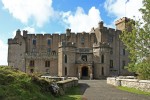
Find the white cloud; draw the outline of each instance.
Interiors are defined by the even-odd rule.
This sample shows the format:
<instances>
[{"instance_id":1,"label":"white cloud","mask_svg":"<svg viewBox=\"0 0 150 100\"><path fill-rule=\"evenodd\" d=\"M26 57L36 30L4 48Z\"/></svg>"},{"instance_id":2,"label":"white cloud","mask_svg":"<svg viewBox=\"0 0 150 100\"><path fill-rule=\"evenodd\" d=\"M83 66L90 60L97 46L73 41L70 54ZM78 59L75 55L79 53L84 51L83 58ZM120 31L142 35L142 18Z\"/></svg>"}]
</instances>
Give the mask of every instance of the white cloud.
<instances>
[{"instance_id":1,"label":"white cloud","mask_svg":"<svg viewBox=\"0 0 150 100\"><path fill-rule=\"evenodd\" d=\"M36 25L40 27L49 20L49 18L53 16L54 15L54 11L52 7L52 0L2 0L3 6L4 4L4 9L8 9L9 13L12 14L13 17L20 20L23 23L27 24L30 18L31 19L33 18L36 23Z\"/></svg>"},{"instance_id":2,"label":"white cloud","mask_svg":"<svg viewBox=\"0 0 150 100\"><path fill-rule=\"evenodd\" d=\"M0 41L0 65L7 65L7 56L8 54L7 55L8 51L8 45L6 44L1 40Z\"/></svg>"},{"instance_id":3,"label":"white cloud","mask_svg":"<svg viewBox=\"0 0 150 100\"><path fill-rule=\"evenodd\" d=\"M65 12L63 12L63 20L73 32L80 32L84 31L88 32L90 31L92 27L96 27L98 24L98 23L101 19L99 10L94 7L93 6L90 10L89 8L88 14L85 14L84 10L80 7L78 7L74 15L71 11Z\"/></svg>"},{"instance_id":4,"label":"white cloud","mask_svg":"<svg viewBox=\"0 0 150 100\"><path fill-rule=\"evenodd\" d=\"M112 15L116 17L118 18L116 19L122 18L120 17L125 17L125 16L130 18L134 18L135 15L135 18L141 18L142 16L140 12L139 11L139 10L142 6L142 0L130 0L126 3L124 3L128 0L106 0L105 4L104 6L106 10L107 10L109 15L112 16Z\"/></svg>"},{"instance_id":5,"label":"white cloud","mask_svg":"<svg viewBox=\"0 0 150 100\"><path fill-rule=\"evenodd\" d=\"M27 30L29 34L30 33L35 33L35 29L32 27L26 27L24 28L23 29L23 30Z\"/></svg>"}]
</instances>

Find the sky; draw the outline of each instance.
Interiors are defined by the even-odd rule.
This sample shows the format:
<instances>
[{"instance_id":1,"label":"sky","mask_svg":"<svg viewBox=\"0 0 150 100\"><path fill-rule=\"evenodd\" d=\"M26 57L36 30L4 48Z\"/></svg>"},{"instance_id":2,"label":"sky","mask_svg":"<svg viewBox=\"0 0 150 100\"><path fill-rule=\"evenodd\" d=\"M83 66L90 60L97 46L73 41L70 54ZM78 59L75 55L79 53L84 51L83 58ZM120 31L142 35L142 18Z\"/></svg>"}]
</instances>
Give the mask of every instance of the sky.
<instances>
[{"instance_id":1,"label":"sky","mask_svg":"<svg viewBox=\"0 0 150 100\"><path fill-rule=\"evenodd\" d=\"M54 33L58 33L60 34L65 32L66 28L70 28L72 32L84 32L82 31L88 32L90 31L92 27L97 27L99 21L103 21L105 26L108 27L115 28L115 24L114 24L116 20L126 16L126 17L134 19L138 19L142 17L141 13L139 12L139 8L143 7L142 6L142 0L0 0L0 65L7 65L8 46L7 42L9 38L14 38L16 30L18 29L23 30L28 30L28 33L44 33L42 34L47 33L53 34Z\"/></svg>"}]
</instances>

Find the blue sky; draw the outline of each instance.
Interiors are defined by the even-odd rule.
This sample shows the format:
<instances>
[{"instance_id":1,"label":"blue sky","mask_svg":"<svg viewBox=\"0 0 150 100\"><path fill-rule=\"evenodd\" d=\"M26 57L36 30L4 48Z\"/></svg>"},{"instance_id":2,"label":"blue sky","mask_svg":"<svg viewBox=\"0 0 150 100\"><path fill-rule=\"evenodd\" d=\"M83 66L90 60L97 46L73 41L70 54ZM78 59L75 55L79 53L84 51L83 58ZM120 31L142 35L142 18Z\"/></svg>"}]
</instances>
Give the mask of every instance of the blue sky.
<instances>
[{"instance_id":1,"label":"blue sky","mask_svg":"<svg viewBox=\"0 0 150 100\"><path fill-rule=\"evenodd\" d=\"M92 27L97 27L98 22L102 20L103 21L105 26L115 28L114 22L118 19L125 16L131 18L133 18L133 16L136 16L136 18L141 18L141 14L138 10L142 5L142 0L1 0L0 3L0 57L1 55L0 61L0 65L7 65L7 55L8 49L7 42L8 38L13 38L15 34L15 31L18 29L24 30L24 29L29 31L29 35L31 33L64 33L66 29L67 28L71 28L72 31L77 32L81 32L85 31L88 32L90 31Z\"/></svg>"}]
</instances>

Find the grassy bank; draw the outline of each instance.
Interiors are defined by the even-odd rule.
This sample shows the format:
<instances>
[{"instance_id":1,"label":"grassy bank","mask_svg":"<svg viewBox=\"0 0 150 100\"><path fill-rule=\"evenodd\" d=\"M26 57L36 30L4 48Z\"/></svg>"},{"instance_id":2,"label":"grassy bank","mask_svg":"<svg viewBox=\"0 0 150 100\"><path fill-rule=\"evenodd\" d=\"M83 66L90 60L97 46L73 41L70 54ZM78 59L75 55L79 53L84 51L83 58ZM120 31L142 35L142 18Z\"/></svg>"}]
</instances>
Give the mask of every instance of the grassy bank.
<instances>
[{"instance_id":1,"label":"grassy bank","mask_svg":"<svg viewBox=\"0 0 150 100\"><path fill-rule=\"evenodd\" d=\"M12 70L11 68L7 67L0 67L0 100L81 100L77 98L80 98L79 92L80 92L78 87L76 87L72 88L67 91L66 95L57 97L54 97L47 89L50 83L46 81L43 79L41 79L32 75L29 75L25 73L21 72L17 70Z\"/></svg>"},{"instance_id":2,"label":"grassy bank","mask_svg":"<svg viewBox=\"0 0 150 100\"><path fill-rule=\"evenodd\" d=\"M140 90L134 89L136 88L131 88L125 87L119 86L121 87L117 87L118 89L129 92L137 94L150 95L150 92L145 92Z\"/></svg>"}]
</instances>

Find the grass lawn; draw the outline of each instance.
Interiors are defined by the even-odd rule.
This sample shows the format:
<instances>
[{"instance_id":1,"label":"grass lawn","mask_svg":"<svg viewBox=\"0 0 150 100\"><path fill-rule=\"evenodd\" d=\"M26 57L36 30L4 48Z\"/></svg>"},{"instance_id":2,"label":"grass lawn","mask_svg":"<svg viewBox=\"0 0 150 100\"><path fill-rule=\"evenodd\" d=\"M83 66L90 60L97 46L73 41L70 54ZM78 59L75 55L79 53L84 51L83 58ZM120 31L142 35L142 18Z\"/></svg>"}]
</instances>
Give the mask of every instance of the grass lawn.
<instances>
[{"instance_id":1,"label":"grass lawn","mask_svg":"<svg viewBox=\"0 0 150 100\"><path fill-rule=\"evenodd\" d=\"M73 87L69 89L67 89L69 90L65 92L67 93L63 96L58 97L53 100L81 100L81 96L82 97L80 92L80 88L77 86L78 87Z\"/></svg>"},{"instance_id":2,"label":"grass lawn","mask_svg":"<svg viewBox=\"0 0 150 100\"><path fill-rule=\"evenodd\" d=\"M117 87L118 89L129 92L137 94L150 95L150 92L146 92L133 88L124 87L120 86L121 87Z\"/></svg>"}]
</instances>

